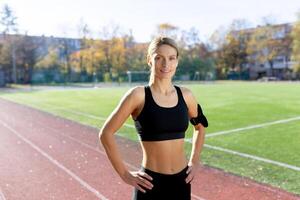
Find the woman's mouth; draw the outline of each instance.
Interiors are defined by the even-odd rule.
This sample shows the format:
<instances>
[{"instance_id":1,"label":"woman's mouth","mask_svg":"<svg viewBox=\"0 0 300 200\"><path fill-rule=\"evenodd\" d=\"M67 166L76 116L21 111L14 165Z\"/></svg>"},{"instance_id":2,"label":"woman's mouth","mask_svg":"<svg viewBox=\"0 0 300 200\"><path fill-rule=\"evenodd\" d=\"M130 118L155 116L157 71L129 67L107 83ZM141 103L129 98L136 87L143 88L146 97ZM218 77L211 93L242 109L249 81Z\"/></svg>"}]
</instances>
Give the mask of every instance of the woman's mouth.
<instances>
[{"instance_id":1,"label":"woman's mouth","mask_svg":"<svg viewBox=\"0 0 300 200\"><path fill-rule=\"evenodd\" d=\"M159 70L163 73L169 73L171 71L169 70Z\"/></svg>"}]
</instances>

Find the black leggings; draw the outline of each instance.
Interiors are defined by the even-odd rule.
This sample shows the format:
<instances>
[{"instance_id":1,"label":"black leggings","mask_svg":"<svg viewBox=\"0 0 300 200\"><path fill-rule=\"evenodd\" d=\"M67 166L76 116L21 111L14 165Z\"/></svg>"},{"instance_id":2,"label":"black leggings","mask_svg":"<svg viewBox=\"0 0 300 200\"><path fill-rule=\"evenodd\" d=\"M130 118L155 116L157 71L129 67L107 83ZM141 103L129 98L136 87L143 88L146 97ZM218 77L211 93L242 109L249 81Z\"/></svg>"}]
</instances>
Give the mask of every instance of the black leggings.
<instances>
[{"instance_id":1,"label":"black leggings","mask_svg":"<svg viewBox=\"0 0 300 200\"><path fill-rule=\"evenodd\" d=\"M153 184L153 188L151 190L144 188L142 188L146 190L146 193L144 193L135 188L134 189L133 196L132 200L172 200L176 199L181 200L190 200L191 198L191 184L184 181L187 176L186 172L188 168L188 166L178 173L174 174L163 174L146 169L142 167L142 170L152 177L154 179L150 182Z\"/></svg>"}]
</instances>

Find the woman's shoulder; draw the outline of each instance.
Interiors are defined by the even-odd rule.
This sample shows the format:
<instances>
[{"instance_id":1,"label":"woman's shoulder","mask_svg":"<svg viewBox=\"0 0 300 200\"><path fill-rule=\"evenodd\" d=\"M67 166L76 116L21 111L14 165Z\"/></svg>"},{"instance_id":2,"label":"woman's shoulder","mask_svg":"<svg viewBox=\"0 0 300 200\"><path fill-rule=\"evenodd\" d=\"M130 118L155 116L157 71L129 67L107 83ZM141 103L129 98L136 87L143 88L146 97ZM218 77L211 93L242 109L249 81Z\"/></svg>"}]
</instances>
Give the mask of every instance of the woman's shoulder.
<instances>
[{"instance_id":1,"label":"woman's shoulder","mask_svg":"<svg viewBox=\"0 0 300 200\"><path fill-rule=\"evenodd\" d=\"M193 93L189 88L182 86L178 86L180 89L182 93L182 95L184 99L187 104L187 105L191 105L195 103L196 101L196 99Z\"/></svg>"},{"instance_id":2,"label":"woman's shoulder","mask_svg":"<svg viewBox=\"0 0 300 200\"><path fill-rule=\"evenodd\" d=\"M128 95L129 96L135 100L138 100L143 99L145 95L145 91L144 90L145 86L137 86L130 88L127 93Z\"/></svg>"},{"instance_id":3,"label":"woman's shoulder","mask_svg":"<svg viewBox=\"0 0 300 200\"><path fill-rule=\"evenodd\" d=\"M192 92L189 88L182 86L176 86L179 87L183 95L183 96L188 98L193 97L193 93Z\"/></svg>"}]
</instances>

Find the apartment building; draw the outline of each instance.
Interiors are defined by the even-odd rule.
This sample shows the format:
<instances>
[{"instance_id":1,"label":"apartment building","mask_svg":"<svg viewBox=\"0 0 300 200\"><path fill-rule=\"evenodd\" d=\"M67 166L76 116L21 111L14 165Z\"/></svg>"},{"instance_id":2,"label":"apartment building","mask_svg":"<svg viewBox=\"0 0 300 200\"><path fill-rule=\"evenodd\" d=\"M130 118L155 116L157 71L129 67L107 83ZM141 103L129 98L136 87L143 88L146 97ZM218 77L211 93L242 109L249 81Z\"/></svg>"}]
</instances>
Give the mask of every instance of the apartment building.
<instances>
[{"instance_id":1,"label":"apartment building","mask_svg":"<svg viewBox=\"0 0 300 200\"><path fill-rule=\"evenodd\" d=\"M241 45L244 45L247 50L247 57L246 62L242 64L242 71L248 71L249 77L251 79L258 79L264 77L275 77L280 80L289 79L293 77L292 69L293 63L291 60L292 46L291 48L292 40L290 34L292 30L292 23L287 23L283 24L262 26L259 26L255 28L240 30L233 33L236 37L243 35L241 42ZM251 38L257 39L253 45L253 49L251 51Z\"/></svg>"}]
</instances>

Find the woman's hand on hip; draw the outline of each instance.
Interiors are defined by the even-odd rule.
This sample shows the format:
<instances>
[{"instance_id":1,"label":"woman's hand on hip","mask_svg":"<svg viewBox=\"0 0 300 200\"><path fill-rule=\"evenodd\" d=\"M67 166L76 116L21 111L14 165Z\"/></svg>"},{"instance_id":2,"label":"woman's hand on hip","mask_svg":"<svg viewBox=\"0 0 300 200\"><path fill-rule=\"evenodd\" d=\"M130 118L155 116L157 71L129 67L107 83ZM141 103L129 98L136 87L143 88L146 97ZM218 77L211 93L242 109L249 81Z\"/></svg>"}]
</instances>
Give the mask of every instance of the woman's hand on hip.
<instances>
[{"instance_id":1,"label":"woman's hand on hip","mask_svg":"<svg viewBox=\"0 0 300 200\"><path fill-rule=\"evenodd\" d=\"M153 185L150 181L153 180L151 176L150 176L144 172L140 171L127 171L127 174L126 172L123 178L122 176L123 181L127 183L128 184L133 186L139 190L144 193L146 192L141 186L150 190L152 189Z\"/></svg>"},{"instance_id":2,"label":"woman's hand on hip","mask_svg":"<svg viewBox=\"0 0 300 200\"><path fill-rule=\"evenodd\" d=\"M185 183L189 183L193 180L197 173L200 169L201 167L200 162L195 163L191 163L191 161L188 165L188 168L186 172L188 175L185 180L187 182Z\"/></svg>"}]
</instances>

